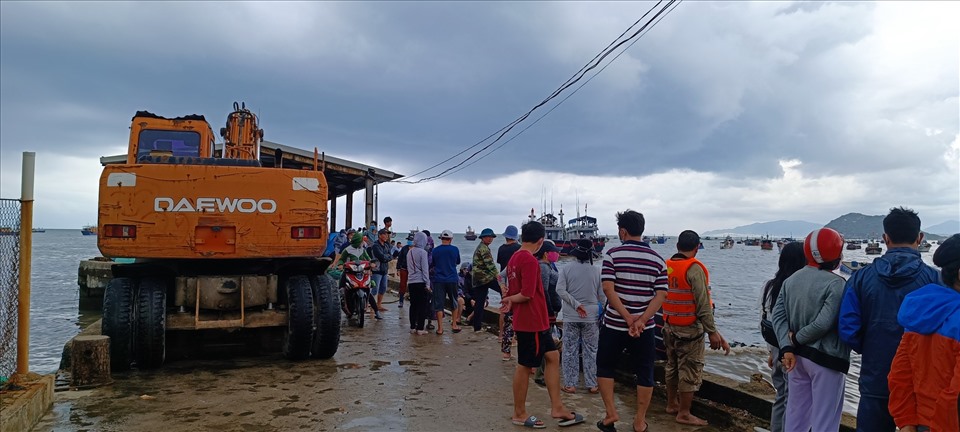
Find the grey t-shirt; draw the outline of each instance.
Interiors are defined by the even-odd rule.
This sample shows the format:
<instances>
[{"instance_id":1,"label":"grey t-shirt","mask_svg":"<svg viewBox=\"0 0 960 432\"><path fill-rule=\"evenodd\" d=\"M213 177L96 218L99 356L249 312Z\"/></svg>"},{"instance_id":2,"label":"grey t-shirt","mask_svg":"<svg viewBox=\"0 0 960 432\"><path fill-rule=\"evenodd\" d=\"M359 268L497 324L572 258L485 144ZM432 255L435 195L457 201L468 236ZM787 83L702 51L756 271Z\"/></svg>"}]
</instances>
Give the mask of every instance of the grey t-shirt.
<instances>
[{"instance_id":1,"label":"grey t-shirt","mask_svg":"<svg viewBox=\"0 0 960 432\"><path fill-rule=\"evenodd\" d=\"M598 305L606 298L603 292L600 281L600 267L588 263L574 262L562 267L559 272L556 290L562 301L562 314L564 322L597 322L599 310ZM587 313L587 318L581 318L577 312L575 307L583 305Z\"/></svg>"},{"instance_id":2,"label":"grey t-shirt","mask_svg":"<svg viewBox=\"0 0 960 432\"><path fill-rule=\"evenodd\" d=\"M806 265L784 281L781 292L773 311L772 321L781 347L794 346L787 333L793 332L798 343L839 360L849 362L850 348L839 337L837 324L844 287L844 280L839 276L828 271L821 270Z\"/></svg>"}]
</instances>

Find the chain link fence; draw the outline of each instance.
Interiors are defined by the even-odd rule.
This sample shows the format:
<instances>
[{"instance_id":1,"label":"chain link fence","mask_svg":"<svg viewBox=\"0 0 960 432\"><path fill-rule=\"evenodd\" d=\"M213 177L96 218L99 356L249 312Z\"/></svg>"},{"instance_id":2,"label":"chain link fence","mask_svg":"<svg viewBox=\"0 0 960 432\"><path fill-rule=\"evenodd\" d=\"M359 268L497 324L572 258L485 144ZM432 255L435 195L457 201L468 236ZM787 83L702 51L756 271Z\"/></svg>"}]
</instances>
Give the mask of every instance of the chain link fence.
<instances>
[{"instance_id":1,"label":"chain link fence","mask_svg":"<svg viewBox=\"0 0 960 432\"><path fill-rule=\"evenodd\" d=\"M20 201L15 199L0 199L0 387L4 386L16 369L17 349L18 302L20 263L19 261L20 243L19 238L21 211Z\"/></svg>"}]
</instances>

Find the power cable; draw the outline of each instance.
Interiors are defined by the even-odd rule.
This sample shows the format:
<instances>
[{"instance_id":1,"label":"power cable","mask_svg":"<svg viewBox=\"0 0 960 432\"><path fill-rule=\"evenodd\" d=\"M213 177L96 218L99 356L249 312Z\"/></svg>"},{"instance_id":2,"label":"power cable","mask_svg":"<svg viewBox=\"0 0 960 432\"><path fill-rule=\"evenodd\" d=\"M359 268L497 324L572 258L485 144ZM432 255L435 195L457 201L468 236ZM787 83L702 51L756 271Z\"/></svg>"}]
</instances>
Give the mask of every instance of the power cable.
<instances>
[{"instance_id":1,"label":"power cable","mask_svg":"<svg viewBox=\"0 0 960 432\"><path fill-rule=\"evenodd\" d=\"M503 147L531 127L536 124L608 67L658 23L678 6L681 0L670 0L664 8L660 9L650 20L628 38L619 42L614 41L575 75L576 78L564 83L560 88L518 119L498 131L499 135L495 140L478 150L462 161L444 170L438 174L413 181L398 181L398 182L415 184L439 179L460 171L470 166ZM608 55L628 42L631 43L587 80L550 109L515 135L478 159L473 158L497 143L519 123L526 119L536 110L555 98L564 90L580 81L586 73L596 68ZM625 34L637 24L633 23L623 34ZM476 146L476 144L458 154L459 155ZM644 15L645 18L653 8ZM661 0L654 8L662 2Z\"/></svg>"},{"instance_id":2,"label":"power cable","mask_svg":"<svg viewBox=\"0 0 960 432\"><path fill-rule=\"evenodd\" d=\"M672 1L663 9L671 8L665 12L661 17L654 16L655 22L642 34L625 48L605 65L569 94L530 124L525 127L516 134L505 141L487 153L453 171L435 178L433 180L439 179L456 173L484 159L518 137L548 115L601 73L628 50L647 33L654 28L657 24L677 7L682 0L677 0L675 4L671 7Z\"/></svg>"},{"instance_id":3,"label":"power cable","mask_svg":"<svg viewBox=\"0 0 960 432\"><path fill-rule=\"evenodd\" d=\"M470 160L478 154L482 152L498 141L518 124L527 118L537 109L544 105L581 79L588 72L597 66L610 52L637 35L643 28L626 40L616 43L625 35L661 4L664 0L660 0L643 15L589 61L548 96L526 113L490 135L450 157L434 165L407 177L412 178L438 167L450 161L485 142L494 136L499 135L494 141L457 164L435 176L427 177L416 181L404 180L395 181L402 183L420 183L444 174ZM664 10L660 10L651 20L655 18ZM678 0L671 0L668 6ZM644 27L650 24L648 22Z\"/></svg>"}]
</instances>

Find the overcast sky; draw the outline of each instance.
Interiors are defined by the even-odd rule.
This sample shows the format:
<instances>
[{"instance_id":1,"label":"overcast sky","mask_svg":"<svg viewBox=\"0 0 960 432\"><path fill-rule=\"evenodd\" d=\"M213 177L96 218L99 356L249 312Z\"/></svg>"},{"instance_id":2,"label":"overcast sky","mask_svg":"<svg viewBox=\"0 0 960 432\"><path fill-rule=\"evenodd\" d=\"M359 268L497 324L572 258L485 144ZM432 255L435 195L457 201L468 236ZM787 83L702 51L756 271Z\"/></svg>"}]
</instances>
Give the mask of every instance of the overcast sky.
<instances>
[{"instance_id":1,"label":"overcast sky","mask_svg":"<svg viewBox=\"0 0 960 432\"><path fill-rule=\"evenodd\" d=\"M762 221L794 219L823 223L845 213L885 214L890 207L904 205L918 210L925 226L960 218L960 62L960 4L953 2L821 2L684 2L608 68L549 115L500 150L453 176L423 184L384 184L379 187L379 216L392 215L396 228L466 229L520 224L532 208L550 207L575 216L577 201L598 219L602 233L616 232L614 212L631 207L647 215L648 232L674 234L686 228L704 231ZM203 114L216 126L223 122L235 100L260 113L266 139L410 175L435 164L496 131L543 99L655 3L439 2L315 3L195 2L0 2L0 197L18 198L21 151L37 151L36 226L74 228L95 221L100 156L125 153L130 117L141 108L163 115ZM362 193L357 193L354 224L362 225Z\"/></svg>"}]
</instances>

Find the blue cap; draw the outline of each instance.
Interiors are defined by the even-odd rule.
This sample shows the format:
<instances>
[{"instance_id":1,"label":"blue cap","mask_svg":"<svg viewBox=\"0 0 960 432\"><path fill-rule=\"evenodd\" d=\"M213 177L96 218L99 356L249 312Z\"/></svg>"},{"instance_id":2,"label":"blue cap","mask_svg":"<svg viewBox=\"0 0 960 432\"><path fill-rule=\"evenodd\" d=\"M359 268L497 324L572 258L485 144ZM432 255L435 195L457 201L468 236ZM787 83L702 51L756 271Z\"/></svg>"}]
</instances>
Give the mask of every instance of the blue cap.
<instances>
[{"instance_id":1,"label":"blue cap","mask_svg":"<svg viewBox=\"0 0 960 432\"><path fill-rule=\"evenodd\" d=\"M489 237L496 237L496 235L492 229L490 228L484 228L479 236L480 238Z\"/></svg>"},{"instance_id":2,"label":"blue cap","mask_svg":"<svg viewBox=\"0 0 960 432\"><path fill-rule=\"evenodd\" d=\"M517 227L513 225L508 225L505 230L503 234L505 238L515 240L517 240L519 236L519 232Z\"/></svg>"}]
</instances>

